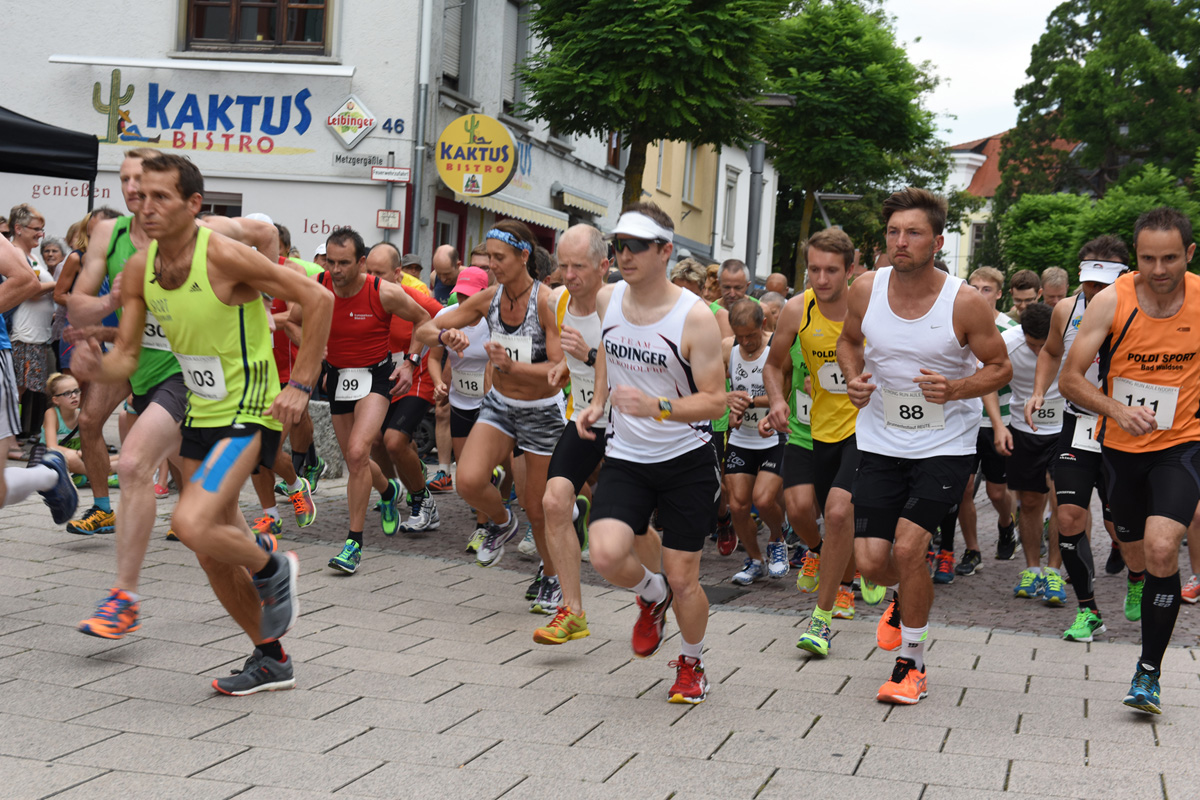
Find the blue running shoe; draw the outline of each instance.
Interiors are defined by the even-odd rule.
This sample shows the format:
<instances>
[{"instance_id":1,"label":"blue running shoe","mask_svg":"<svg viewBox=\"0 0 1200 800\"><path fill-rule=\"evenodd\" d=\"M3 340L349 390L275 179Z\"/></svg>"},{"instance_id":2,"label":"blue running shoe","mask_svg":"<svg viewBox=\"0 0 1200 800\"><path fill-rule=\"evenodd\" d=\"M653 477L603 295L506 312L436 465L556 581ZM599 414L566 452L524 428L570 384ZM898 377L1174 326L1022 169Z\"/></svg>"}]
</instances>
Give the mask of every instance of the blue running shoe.
<instances>
[{"instance_id":1,"label":"blue running shoe","mask_svg":"<svg viewBox=\"0 0 1200 800\"><path fill-rule=\"evenodd\" d=\"M347 574L352 574L356 572L361 560L361 546L355 541L347 539L343 548L339 554L330 559L327 566Z\"/></svg>"},{"instance_id":2,"label":"blue running shoe","mask_svg":"<svg viewBox=\"0 0 1200 800\"><path fill-rule=\"evenodd\" d=\"M1043 599L1050 606L1063 606L1066 600L1065 583L1061 575L1057 570L1048 567L1043 570Z\"/></svg>"},{"instance_id":3,"label":"blue running shoe","mask_svg":"<svg viewBox=\"0 0 1200 800\"><path fill-rule=\"evenodd\" d=\"M1123 702L1126 705L1151 714L1161 714L1160 696L1159 671L1150 669L1145 664L1139 663L1129 691Z\"/></svg>"},{"instance_id":4,"label":"blue running shoe","mask_svg":"<svg viewBox=\"0 0 1200 800\"><path fill-rule=\"evenodd\" d=\"M56 525L63 525L70 521L78 506L78 495L68 470L64 457L56 451L48 451L41 457L40 464L56 472L57 476L56 485L50 490L38 491L51 511L53 520Z\"/></svg>"}]
</instances>

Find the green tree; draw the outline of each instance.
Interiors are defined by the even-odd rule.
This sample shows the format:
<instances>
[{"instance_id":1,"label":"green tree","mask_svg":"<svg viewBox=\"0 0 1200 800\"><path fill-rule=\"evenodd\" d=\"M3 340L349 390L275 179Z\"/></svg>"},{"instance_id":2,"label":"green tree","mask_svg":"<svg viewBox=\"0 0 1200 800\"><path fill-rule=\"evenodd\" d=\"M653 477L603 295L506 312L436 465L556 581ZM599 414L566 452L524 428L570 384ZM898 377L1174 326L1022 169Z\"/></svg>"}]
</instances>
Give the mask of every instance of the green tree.
<instances>
[{"instance_id":1,"label":"green tree","mask_svg":"<svg viewBox=\"0 0 1200 800\"><path fill-rule=\"evenodd\" d=\"M1072 271L1077 267L1076 256L1080 243L1078 231L1083 218L1092 211L1089 199L1077 194L1057 193L1053 194L1027 194L1011 206L1000 221L999 230L1003 245L1003 262L991 264L1008 273L1020 269L1031 269L1039 273L1048 267L1059 266Z\"/></svg>"},{"instance_id":2,"label":"green tree","mask_svg":"<svg viewBox=\"0 0 1200 800\"><path fill-rule=\"evenodd\" d=\"M796 13L781 22L767 54L771 91L795 96L795 106L768 109L764 128L774 162L783 179L803 193L797 241L803 241L810 233L817 191L864 193L870 188L889 185L923 159L921 154L940 149L933 114L921 106L921 97L937 85L928 65L913 65L897 41L885 12L847 0L808 0L793 5ZM802 249L795 246L796 282L802 278Z\"/></svg>"},{"instance_id":3,"label":"green tree","mask_svg":"<svg viewBox=\"0 0 1200 800\"><path fill-rule=\"evenodd\" d=\"M527 117L545 119L557 131L567 134L604 136L617 130L630 151L623 201L626 205L640 198L648 144L666 139L718 145L744 142L760 113L755 101L764 88L765 66L762 59L767 35L787 7L786 0L558 0L541 0L530 6L530 28L541 44L518 73L529 97L519 111Z\"/></svg>"},{"instance_id":4,"label":"green tree","mask_svg":"<svg viewBox=\"0 0 1200 800\"><path fill-rule=\"evenodd\" d=\"M1031 51L1028 82L1015 93L1019 108L1018 123L1006 138L1001 160L1002 178L996 208L1001 213L1022 193L1076 190L1082 186L1101 197L1121 178L1122 173L1143 163L1161 165L1180 178L1190 175L1200 141L1200 8L1200 0L1066 0L1049 15L1046 30Z\"/></svg>"}]
</instances>

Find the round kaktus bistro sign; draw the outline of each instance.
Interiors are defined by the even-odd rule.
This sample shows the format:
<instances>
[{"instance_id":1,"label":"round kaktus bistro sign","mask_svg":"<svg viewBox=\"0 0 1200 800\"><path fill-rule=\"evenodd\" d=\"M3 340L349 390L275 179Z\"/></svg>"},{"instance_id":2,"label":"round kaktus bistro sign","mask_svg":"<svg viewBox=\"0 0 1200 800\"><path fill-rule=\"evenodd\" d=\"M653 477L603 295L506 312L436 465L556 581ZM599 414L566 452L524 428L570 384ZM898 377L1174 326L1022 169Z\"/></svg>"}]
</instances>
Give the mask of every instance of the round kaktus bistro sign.
<instances>
[{"instance_id":1,"label":"round kaktus bistro sign","mask_svg":"<svg viewBox=\"0 0 1200 800\"><path fill-rule=\"evenodd\" d=\"M517 168L517 150L515 140L508 128L496 119L482 114L469 114L456 119L444 129L439 139L435 156L439 177L448 188L461 195L484 197L497 193L511 181Z\"/></svg>"}]
</instances>

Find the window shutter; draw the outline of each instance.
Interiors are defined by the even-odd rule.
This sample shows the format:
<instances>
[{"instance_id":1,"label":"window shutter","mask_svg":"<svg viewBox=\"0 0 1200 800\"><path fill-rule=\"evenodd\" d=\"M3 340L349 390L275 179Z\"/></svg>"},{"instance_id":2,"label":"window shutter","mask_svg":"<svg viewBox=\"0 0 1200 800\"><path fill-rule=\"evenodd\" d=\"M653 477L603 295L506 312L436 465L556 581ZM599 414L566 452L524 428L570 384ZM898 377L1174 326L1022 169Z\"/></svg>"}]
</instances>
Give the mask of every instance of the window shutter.
<instances>
[{"instance_id":1,"label":"window shutter","mask_svg":"<svg viewBox=\"0 0 1200 800\"><path fill-rule=\"evenodd\" d=\"M462 34L462 25L464 5L464 0L447 0L444 16L442 67L443 74L452 78L459 78Z\"/></svg>"}]
</instances>

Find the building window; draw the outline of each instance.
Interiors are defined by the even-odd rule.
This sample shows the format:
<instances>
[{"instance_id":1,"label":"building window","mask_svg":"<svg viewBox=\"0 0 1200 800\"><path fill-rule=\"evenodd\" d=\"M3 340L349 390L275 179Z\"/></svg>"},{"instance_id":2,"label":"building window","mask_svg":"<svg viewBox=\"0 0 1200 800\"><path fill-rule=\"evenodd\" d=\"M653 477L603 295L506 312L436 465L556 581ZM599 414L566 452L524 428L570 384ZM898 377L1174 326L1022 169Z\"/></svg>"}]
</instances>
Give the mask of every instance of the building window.
<instances>
[{"instance_id":1,"label":"building window","mask_svg":"<svg viewBox=\"0 0 1200 800\"><path fill-rule=\"evenodd\" d=\"M475 0L446 0L444 11L442 70L444 86L464 95L470 95L472 91L473 54L475 49Z\"/></svg>"},{"instance_id":2,"label":"building window","mask_svg":"<svg viewBox=\"0 0 1200 800\"><path fill-rule=\"evenodd\" d=\"M241 193L212 192L205 192L200 212L209 212L220 216L237 217L242 216L242 207L243 197Z\"/></svg>"},{"instance_id":3,"label":"building window","mask_svg":"<svg viewBox=\"0 0 1200 800\"><path fill-rule=\"evenodd\" d=\"M973 256L982 246L985 234L986 227L986 223L973 223L971 231L971 245L970 256Z\"/></svg>"},{"instance_id":4,"label":"building window","mask_svg":"<svg viewBox=\"0 0 1200 800\"><path fill-rule=\"evenodd\" d=\"M696 147L691 143L687 142L685 151L684 172L683 179L682 198L685 202L694 203L694 194L695 174L697 159Z\"/></svg>"},{"instance_id":5,"label":"building window","mask_svg":"<svg viewBox=\"0 0 1200 800\"><path fill-rule=\"evenodd\" d=\"M609 132L607 139L607 165L616 169L621 169L623 143L620 132Z\"/></svg>"},{"instance_id":6,"label":"building window","mask_svg":"<svg viewBox=\"0 0 1200 800\"><path fill-rule=\"evenodd\" d=\"M664 179L664 154L666 147L666 141L660 141L657 146L657 161L656 184L656 189L662 190Z\"/></svg>"},{"instance_id":7,"label":"building window","mask_svg":"<svg viewBox=\"0 0 1200 800\"><path fill-rule=\"evenodd\" d=\"M504 112L512 114L516 105L524 99L523 91L517 71L518 66L527 57L529 33L527 16L524 12L523 3L508 0L505 4L503 26L503 68L508 71L503 83L502 103Z\"/></svg>"},{"instance_id":8,"label":"building window","mask_svg":"<svg viewBox=\"0 0 1200 800\"><path fill-rule=\"evenodd\" d=\"M722 234L722 243L727 246L732 246L735 242L735 233L737 221L737 189L739 173L734 170L729 170L726 175L724 205L724 214Z\"/></svg>"},{"instance_id":9,"label":"building window","mask_svg":"<svg viewBox=\"0 0 1200 800\"><path fill-rule=\"evenodd\" d=\"M328 0L311 0L304 2L289 0L188 0L187 21L187 47L193 50L236 50L282 52L325 53Z\"/></svg>"}]
</instances>

